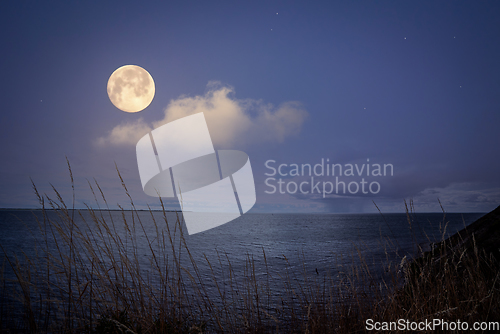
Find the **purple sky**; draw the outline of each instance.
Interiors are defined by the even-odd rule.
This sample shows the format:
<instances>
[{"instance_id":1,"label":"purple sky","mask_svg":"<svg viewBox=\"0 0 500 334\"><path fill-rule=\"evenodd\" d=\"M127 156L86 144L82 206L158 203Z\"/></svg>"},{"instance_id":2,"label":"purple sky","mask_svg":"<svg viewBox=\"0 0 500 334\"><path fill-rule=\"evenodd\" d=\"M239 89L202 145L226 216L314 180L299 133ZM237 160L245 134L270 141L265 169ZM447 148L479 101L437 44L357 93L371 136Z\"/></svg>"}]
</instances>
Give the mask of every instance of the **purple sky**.
<instances>
[{"instance_id":1,"label":"purple sky","mask_svg":"<svg viewBox=\"0 0 500 334\"><path fill-rule=\"evenodd\" d=\"M213 103L218 92L226 92L216 103L229 103L251 121L250 131L232 134L231 140L214 142L216 147L243 150L249 155L254 173L258 202L251 212L375 212L374 200L383 212L404 212L404 201L413 199L417 212L440 211L438 197L446 210L452 212L487 212L500 204L500 130L500 3L496 1L307 1L234 1L120 2L14 1L0 5L1 79L2 104L1 121L0 207L39 207L30 183L30 176L41 192L53 197L51 183L70 201L71 190L65 157L71 162L75 179L77 207L95 206L87 182L99 182L111 207L131 207L114 170L116 163L136 205L157 207L158 200L143 194L137 169L134 141L113 141L110 133L115 128L140 124L152 127L177 105L202 101ZM368 178L380 184L380 192L373 194L322 195L318 194L267 194L265 161L276 160L276 164L318 164L323 159L340 164L393 164L394 176ZM128 63L146 68L155 80L156 94L150 106L139 113L129 114L119 110L111 104L106 91L107 80L114 70ZM299 183L311 178L282 176L283 181ZM215 137L229 131L227 124L224 129L211 128ZM344 181L360 183L361 177L347 177ZM320 182L336 182L333 177L324 175Z\"/></svg>"}]
</instances>

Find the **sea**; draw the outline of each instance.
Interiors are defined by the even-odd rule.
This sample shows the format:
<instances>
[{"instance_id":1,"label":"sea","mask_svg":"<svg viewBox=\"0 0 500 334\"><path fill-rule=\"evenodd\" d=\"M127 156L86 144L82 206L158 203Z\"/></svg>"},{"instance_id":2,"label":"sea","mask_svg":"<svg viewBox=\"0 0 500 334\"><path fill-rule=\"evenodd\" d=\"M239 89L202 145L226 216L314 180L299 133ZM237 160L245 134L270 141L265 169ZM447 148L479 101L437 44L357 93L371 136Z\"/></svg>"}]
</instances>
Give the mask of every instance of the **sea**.
<instances>
[{"instance_id":1,"label":"sea","mask_svg":"<svg viewBox=\"0 0 500 334\"><path fill-rule=\"evenodd\" d=\"M448 237L481 217L484 213L425 213L353 214L254 214L248 213L226 224L198 234L188 235L182 222L182 213L177 212L141 211L107 211L69 210L68 215L75 223L75 230L84 231L89 235L98 235L95 220L106 221L112 228L109 234L118 236L128 244L123 247L136 248L129 254L135 254L145 275L150 273L152 260L151 251L160 251L159 239L168 240L171 235L174 247L162 249L171 257L179 258L185 267L189 267L191 262L196 262L199 278L207 280L208 293L217 294L217 288L213 281L228 279L223 270L230 265L233 279L245 279L248 275L248 262L252 263L252 273L257 281L280 277L286 272L293 276L293 280L303 281L310 277L333 277L349 266L363 263L375 273L383 269L381 264L393 262L397 265L405 256L409 259L418 255L421 250L427 250L432 243ZM50 239L45 241L42 234L53 235L42 222L47 220L60 221L65 219L61 211L21 210L0 210L0 242L3 260L4 291L6 284L15 286L15 278L6 259L36 262L41 261L39 248L44 247L55 252L59 251ZM279 295L279 291L275 291L272 295Z\"/></svg>"}]
</instances>

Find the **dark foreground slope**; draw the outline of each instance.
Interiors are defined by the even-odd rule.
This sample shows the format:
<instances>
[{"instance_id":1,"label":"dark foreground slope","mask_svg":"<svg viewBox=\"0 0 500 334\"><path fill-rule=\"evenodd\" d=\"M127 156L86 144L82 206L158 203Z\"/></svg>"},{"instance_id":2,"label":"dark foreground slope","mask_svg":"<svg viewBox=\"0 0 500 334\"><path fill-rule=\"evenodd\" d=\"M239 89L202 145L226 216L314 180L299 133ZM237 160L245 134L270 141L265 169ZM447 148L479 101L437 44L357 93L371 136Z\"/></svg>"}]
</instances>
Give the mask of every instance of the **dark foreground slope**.
<instances>
[{"instance_id":1,"label":"dark foreground slope","mask_svg":"<svg viewBox=\"0 0 500 334\"><path fill-rule=\"evenodd\" d=\"M391 318L395 317L417 321L439 319L445 322L455 322L459 320L471 326L476 322L492 322L499 326L500 316L500 241L500 206L449 238L433 245L432 250L425 253L407 266L405 270L405 283L390 299L385 311L389 313L393 312Z\"/></svg>"},{"instance_id":2,"label":"dark foreground slope","mask_svg":"<svg viewBox=\"0 0 500 334\"><path fill-rule=\"evenodd\" d=\"M483 252L488 256L493 256L498 261L500 261L500 206L494 210L479 219L443 242L461 251L472 252L477 248L478 252Z\"/></svg>"}]
</instances>

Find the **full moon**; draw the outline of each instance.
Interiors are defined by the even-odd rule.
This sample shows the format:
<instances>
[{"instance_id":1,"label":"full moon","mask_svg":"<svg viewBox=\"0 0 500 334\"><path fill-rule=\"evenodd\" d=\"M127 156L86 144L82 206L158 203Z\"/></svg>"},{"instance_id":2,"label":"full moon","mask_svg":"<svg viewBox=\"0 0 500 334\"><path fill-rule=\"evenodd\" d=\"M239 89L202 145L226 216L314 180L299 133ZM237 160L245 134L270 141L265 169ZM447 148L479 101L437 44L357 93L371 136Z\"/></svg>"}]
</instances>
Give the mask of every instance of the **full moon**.
<instances>
[{"instance_id":1,"label":"full moon","mask_svg":"<svg viewBox=\"0 0 500 334\"><path fill-rule=\"evenodd\" d=\"M111 75L108 81L107 88L107 92L110 99L114 106L123 111L131 113L138 112L146 108L152 102L155 92L155 85L152 77L144 68L134 65L125 65L115 70Z\"/></svg>"}]
</instances>

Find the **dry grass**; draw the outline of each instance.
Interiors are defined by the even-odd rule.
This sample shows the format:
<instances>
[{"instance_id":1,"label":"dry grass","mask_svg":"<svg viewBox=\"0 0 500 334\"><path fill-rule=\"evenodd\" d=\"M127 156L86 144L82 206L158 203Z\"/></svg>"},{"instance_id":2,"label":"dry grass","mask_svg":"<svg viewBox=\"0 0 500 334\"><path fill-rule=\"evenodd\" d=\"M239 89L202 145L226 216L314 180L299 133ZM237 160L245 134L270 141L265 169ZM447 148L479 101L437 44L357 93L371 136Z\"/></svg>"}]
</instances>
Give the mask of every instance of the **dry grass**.
<instances>
[{"instance_id":1,"label":"dry grass","mask_svg":"<svg viewBox=\"0 0 500 334\"><path fill-rule=\"evenodd\" d=\"M0 327L4 332L53 333L63 332L88 333L203 333L207 332L234 333L345 333L364 332L366 319L389 322L404 319L415 321L437 318L453 321L491 321L500 319L498 268L497 261L474 245L473 251L466 251L443 242L415 262L393 255L398 261L383 262L385 275L381 278L372 272L360 248L357 256L357 264L343 269L338 276L308 276L306 271L286 270L277 276L268 269L265 250L261 255L268 273L260 280L256 274L255 258L248 256L242 273L235 271L227 255L218 253L218 262L195 261L185 242L179 217L174 224L168 222L164 209L161 221L150 211L156 234L152 239L146 232L145 227L122 180L123 187L130 200L132 212L122 211L122 220L115 221L109 211L105 196L97 184L89 185L97 203L104 203L104 209L87 207L91 220L66 205L55 188L55 199L40 195L34 188L42 207L43 216L38 221L36 255L17 257L5 252L1 270ZM146 238L150 261L146 267L141 261L138 241ZM8 269L16 276L11 282L3 275ZM411 204L407 220L412 228ZM276 286L280 287L278 299L274 294ZM75 224L77 218L86 224Z\"/></svg>"}]
</instances>

